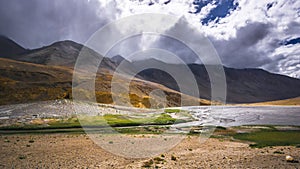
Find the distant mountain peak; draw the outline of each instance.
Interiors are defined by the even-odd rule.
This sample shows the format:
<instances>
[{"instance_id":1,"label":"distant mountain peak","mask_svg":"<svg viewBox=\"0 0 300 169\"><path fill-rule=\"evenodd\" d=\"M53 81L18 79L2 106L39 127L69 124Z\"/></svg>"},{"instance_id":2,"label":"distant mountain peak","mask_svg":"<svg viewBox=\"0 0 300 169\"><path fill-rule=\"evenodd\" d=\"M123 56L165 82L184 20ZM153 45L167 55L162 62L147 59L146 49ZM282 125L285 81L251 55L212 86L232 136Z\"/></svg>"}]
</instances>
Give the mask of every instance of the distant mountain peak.
<instances>
[{"instance_id":1,"label":"distant mountain peak","mask_svg":"<svg viewBox=\"0 0 300 169\"><path fill-rule=\"evenodd\" d=\"M10 58L14 57L14 56L22 54L26 52L27 52L27 50L21 46L11 39L5 36L1 35L0 36L0 53L1 57Z\"/></svg>"},{"instance_id":2,"label":"distant mountain peak","mask_svg":"<svg viewBox=\"0 0 300 169\"><path fill-rule=\"evenodd\" d=\"M74 52L79 53L82 48L84 47L83 45L70 40L66 40L62 41L59 41L52 44L48 46L46 46L42 48L39 49L51 48L55 48L58 49L63 52L69 53L72 49L73 51ZM39 50L38 48L37 50Z\"/></svg>"},{"instance_id":3,"label":"distant mountain peak","mask_svg":"<svg viewBox=\"0 0 300 169\"><path fill-rule=\"evenodd\" d=\"M102 62L101 63L101 67L106 69L113 70L115 69L115 64L110 60L106 58L104 58L98 53L92 49L83 45L70 40L63 40L65 41L60 41L53 43L50 45L46 46L36 49L31 50L27 50L24 53L12 56L9 58L18 61L26 62L45 65L60 66L65 66L71 68L73 68L76 62L78 57L78 56L82 54L80 53L84 47L84 52L81 57L89 57L93 59L103 58ZM95 60L95 62L91 62L93 65L89 65L92 66L98 66L93 64L97 63ZM5 56L0 56L0 58Z\"/></svg>"},{"instance_id":4,"label":"distant mountain peak","mask_svg":"<svg viewBox=\"0 0 300 169\"><path fill-rule=\"evenodd\" d=\"M132 62L136 64L145 63L165 63L163 64L167 63L163 61L155 58L145 58L147 59L136 60Z\"/></svg>"},{"instance_id":5,"label":"distant mountain peak","mask_svg":"<svg viewBox=\"0 0 300 169\"><path fill-rule=\"evenodd\" d=\"M8 36L0 35L0 39L1 41L4 40L10 40L13 41L7 37Z\"/></svg>"},{"instance_id":6,"label":"distant mountain peak","mask_svg":"<svg viewBox=\"0 0 300 169\"><path fill-rule=\"evenodd\" d=\"M120 55L115 55L117 56L113 56L110 60L117 64L118 66L121 62L125 61L129 63L131 61L129 61Z\"/></svg>"},{"instance_id":7,"label":"distant mountain peak","mask_svg":"<svg viewBox=\"0 0 300 169\"><path fill-rule=\"evenodd\" d=\"M63 41L59 41L52 44L49 46L70 46L83 47L83 45L73 41L69 40L65 40Z\"/></svg>"}]
</instances>

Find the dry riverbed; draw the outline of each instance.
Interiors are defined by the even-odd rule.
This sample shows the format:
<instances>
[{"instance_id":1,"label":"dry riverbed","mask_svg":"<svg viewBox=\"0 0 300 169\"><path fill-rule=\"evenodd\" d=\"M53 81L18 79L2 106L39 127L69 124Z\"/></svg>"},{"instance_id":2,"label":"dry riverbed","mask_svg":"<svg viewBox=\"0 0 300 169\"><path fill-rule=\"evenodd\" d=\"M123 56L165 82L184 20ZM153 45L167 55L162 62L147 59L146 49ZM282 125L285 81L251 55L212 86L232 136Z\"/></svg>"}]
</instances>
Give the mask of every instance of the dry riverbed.
<instances>
[{"instance_id":1,"label":"dry riverbed","mask_svg":"<svg viewBox=\"0 0 300 169\"><path fill-rule=\"evenodd\" d=\"M0 140L1 144L0 163L0 168L102 168L169 168L300 168L300 163L287 163L284 156L289 155L293 156L296 160L300 160L300 149L293 146L279 146L259 148L250 148L248 143L238 141L234 141L224 138L211 138L203 143L199 143L199 137L195 136L188 136L178 145L169 151L151 158L139 159L129 159L112 154L104 150L93 142L86 134L73 134L64 133L60 134L41 134L1 135ZM145 135L146 138L152 135Z\"/></svg>"}]
</instances>

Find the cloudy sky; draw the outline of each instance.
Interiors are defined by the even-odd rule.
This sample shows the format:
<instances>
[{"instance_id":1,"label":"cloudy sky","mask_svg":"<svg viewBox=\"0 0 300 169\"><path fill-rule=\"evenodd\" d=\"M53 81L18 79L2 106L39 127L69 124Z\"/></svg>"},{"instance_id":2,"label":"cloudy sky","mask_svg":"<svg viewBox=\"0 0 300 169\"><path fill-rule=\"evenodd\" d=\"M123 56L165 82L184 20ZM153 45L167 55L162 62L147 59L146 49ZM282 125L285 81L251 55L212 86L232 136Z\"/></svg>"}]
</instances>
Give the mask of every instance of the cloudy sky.
<instances>
[{"instance_id":1,"label":"cloudy sky","mask_svg":"<svg viewBox=\"0 0 300 169\"><path fill-rule=\"evenodd\" d=\"M85 43L93 33L105 25L115 20L136 14L147 13L159 13L168 14L186 19L190 25L209 38L212 43L215 47L224 65L237 68L262 68L272 72L300 78L300 0L266 0L262 1L252 0L8 0L0 0L0 34L9 37L26 48L36 48L50 44L56 41L68 39L81 43ZM115 53L126 57L131 52L149 47L171 48L173 52L181 57L188 62L197 62L192 55L191 51L183 49L182 44L175 42L171 42L164 38L156 38L145 36L140 37L120 44L116 48ZM193 37L197 40L197 35Z\"/></svg>"}]
</instances>

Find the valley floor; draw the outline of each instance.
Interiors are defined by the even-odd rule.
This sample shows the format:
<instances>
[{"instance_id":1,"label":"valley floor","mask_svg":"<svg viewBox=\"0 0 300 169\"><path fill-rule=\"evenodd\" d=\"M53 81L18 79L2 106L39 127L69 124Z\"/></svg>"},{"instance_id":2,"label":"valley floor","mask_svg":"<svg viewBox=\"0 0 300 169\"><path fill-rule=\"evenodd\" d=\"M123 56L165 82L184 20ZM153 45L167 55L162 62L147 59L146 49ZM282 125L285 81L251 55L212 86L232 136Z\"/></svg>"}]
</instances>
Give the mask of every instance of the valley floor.
<instances>
[{"instance_id":1,"label":"valley floor","mask_svg":"<svg viewBox=\"0 0 300 169\"><path fill-rule=\"evenodd\" d=\"M300 160L300 149L294 146L279 146L260 148L250 148L248 143L241 142L220 138L211 138L201 144L198 136L188 136L179 144L168 152L159 155L151 158L141 159L129 159L111 154L98 146L85 134L72 134L63 133L59 134L26 134L0 135L1 148L0 159L0 168L102 168L169 168L300 168L300 163L287 163L284 156L289 155L293 156L296 160ZM152 135L145 135L146 138Z\"/></svg>"}]
</instances>

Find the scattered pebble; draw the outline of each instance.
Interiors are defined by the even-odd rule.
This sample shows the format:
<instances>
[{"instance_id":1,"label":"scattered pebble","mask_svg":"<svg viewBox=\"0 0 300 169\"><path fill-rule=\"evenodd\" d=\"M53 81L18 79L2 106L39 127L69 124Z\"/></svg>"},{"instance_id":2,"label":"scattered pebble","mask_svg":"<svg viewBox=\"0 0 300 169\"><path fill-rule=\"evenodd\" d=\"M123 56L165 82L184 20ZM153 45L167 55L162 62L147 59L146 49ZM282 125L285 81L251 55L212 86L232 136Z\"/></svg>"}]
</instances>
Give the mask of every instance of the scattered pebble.
<instances>
[{"instance_id":1,"label":"scattered pebble","mask_svg":"<svg viewBox=\"0 0 300 169\"><path fill-rule=\"evenodd\" d=\"M294 158L292 156L288 155L287 155L285 159L286 159L287 162L294 162Z\"/></svg>"}]
</instances>

